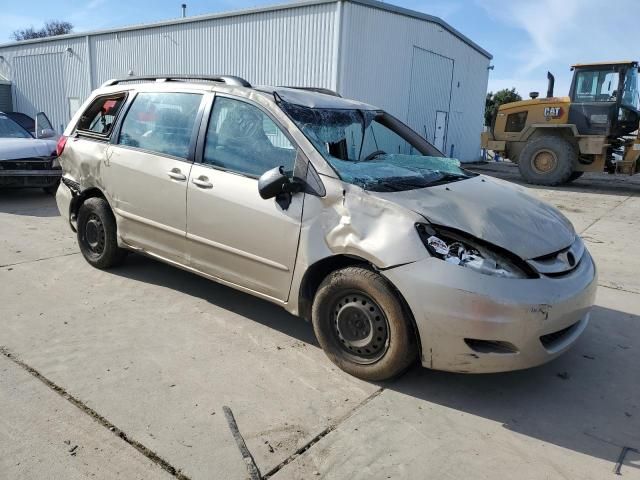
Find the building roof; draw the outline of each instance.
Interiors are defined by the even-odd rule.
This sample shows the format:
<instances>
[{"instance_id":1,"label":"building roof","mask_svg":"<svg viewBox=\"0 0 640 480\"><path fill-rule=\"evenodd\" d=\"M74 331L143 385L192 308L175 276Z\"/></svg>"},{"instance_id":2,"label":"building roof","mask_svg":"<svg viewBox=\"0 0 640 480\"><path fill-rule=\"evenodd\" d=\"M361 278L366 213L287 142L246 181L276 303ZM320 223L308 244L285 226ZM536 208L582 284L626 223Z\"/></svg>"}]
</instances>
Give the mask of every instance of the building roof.
<instances>
[{"instance_id":1,"label":"building roof","mask_svg":"<svg viewBox=\"0 0 640 480\"><path fill-rule=\"evenodd\" d=\"M4 47L61 40L109 33L113 33L188 23L193 23L201 21L247 15L264 12L283 10L330 3L336 3L343 1L366 6L437 24L489 59L493 58L491 54L444 21L437 17L375 0L297 0L270 6L236 10L218 13L193 16L152 23L132 25L130 26L77 33L0 44L0 48Z\"/></svg>"}]
</instances>

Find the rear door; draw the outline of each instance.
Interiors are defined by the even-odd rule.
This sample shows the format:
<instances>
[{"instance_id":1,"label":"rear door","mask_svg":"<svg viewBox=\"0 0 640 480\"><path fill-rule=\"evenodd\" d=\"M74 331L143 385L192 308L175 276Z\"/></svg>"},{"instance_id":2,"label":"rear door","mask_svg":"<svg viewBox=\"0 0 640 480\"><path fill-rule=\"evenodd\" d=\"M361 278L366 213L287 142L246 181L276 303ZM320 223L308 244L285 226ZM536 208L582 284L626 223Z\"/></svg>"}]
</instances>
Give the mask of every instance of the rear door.
<instances>
[{"instance_id":1,"label":"rear door","mask_svg":"<svg viewBox=\"0 0 640 480\"><path fill-rule=\"evenodd\" d=\"M202 144L187 187L187 245L192 267L225 281L280 300L288 299L300 231L304 193L295 194L290 205L285 210L273 199L263 201L258 192L258 177L271 168L282 166L292 175L297 154L294 144L281 126L260 107L241 99L217 95L201 137Z\"/></svg>"},{"instance_id":2,"label":"rear door","mask_svg":"<svg viewBox=\"0 0 640 480\"><path fill-rule=\"evenodd\" d=\"M119 234L127 244L176 262L185 263L186 205L186 190L194 153L203 94L192 92L139 92L133 100L107 152L104 171L105 187L112 200L114 211L118 219Z\"/></svg>"}]
</instances>

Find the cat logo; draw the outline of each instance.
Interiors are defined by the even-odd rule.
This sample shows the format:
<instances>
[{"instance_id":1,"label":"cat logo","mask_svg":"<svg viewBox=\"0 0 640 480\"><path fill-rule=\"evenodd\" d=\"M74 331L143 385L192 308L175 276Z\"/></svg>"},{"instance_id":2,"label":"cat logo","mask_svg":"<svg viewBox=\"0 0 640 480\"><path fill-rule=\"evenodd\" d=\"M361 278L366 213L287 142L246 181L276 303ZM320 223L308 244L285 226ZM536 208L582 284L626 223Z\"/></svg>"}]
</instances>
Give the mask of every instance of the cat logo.
<instances>
[{"instance_id":1,"label":"cat logo","mask_svg":"<svg viewBox=\"0 0 640 480\"><path fill-rule=\"evenodd\" d=\"M547 119L554 118L558 118L562 116L562 108L560 107L545 107L544 110L544 117Z\"/></svg>"}]
</instances>

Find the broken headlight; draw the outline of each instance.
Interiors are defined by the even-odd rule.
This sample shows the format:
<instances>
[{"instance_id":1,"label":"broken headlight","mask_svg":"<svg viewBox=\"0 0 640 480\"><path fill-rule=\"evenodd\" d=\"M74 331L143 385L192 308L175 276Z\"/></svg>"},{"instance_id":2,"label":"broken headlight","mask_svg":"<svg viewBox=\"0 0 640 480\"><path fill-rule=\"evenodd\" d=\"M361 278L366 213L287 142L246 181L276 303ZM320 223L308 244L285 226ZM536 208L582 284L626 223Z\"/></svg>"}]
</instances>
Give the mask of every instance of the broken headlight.
<instances>
[{"instance_id":1,"label":"broken headlight","mask_svg":"<svg viewBox=\"0 0 640 480\"><path fill-rule=\"evenodd\" d=\"M435 228L431 225L417 224L416 227L423 242L431 255L452 264L470 269L482 274L507 278L533 278L537 276L524 262L508 252L459 232L439 227Z\"/></svg>"}]
</instances>

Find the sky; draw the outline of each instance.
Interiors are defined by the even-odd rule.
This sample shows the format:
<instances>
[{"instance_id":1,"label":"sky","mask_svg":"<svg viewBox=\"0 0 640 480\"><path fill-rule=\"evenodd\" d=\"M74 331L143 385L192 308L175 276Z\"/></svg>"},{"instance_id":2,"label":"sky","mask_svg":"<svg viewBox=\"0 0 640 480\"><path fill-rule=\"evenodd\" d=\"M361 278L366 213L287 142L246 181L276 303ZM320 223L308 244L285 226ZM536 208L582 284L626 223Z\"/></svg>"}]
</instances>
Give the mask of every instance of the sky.
<instances>
[{"instance_id":1,"label":"sky","mask_svg":"<svg viewBox=\"0 0 640 480\"><path fill-rule=\"evenodd\" d=\"M640 14L640 0L393 0L391 3L441 18L492 54L494 67L489 76L489 91L514 87L525 99L531 91L546 92L546 73L549 69L556 77L556 95L568 95L571 77L570 66L574 63L640 59L640 43L637 24ZM75 32L81 32L179 18L181 1L165 0L145 1L133 0L29 0L23 3L15 0L0 0L0 44L10 40L11 33L16 29L32 26L39 29L48 19L64 20L73 23ZM188 5L187 15L204 14L283 2L279 0L184 0Z\"/></svg>"}]
</instances>

